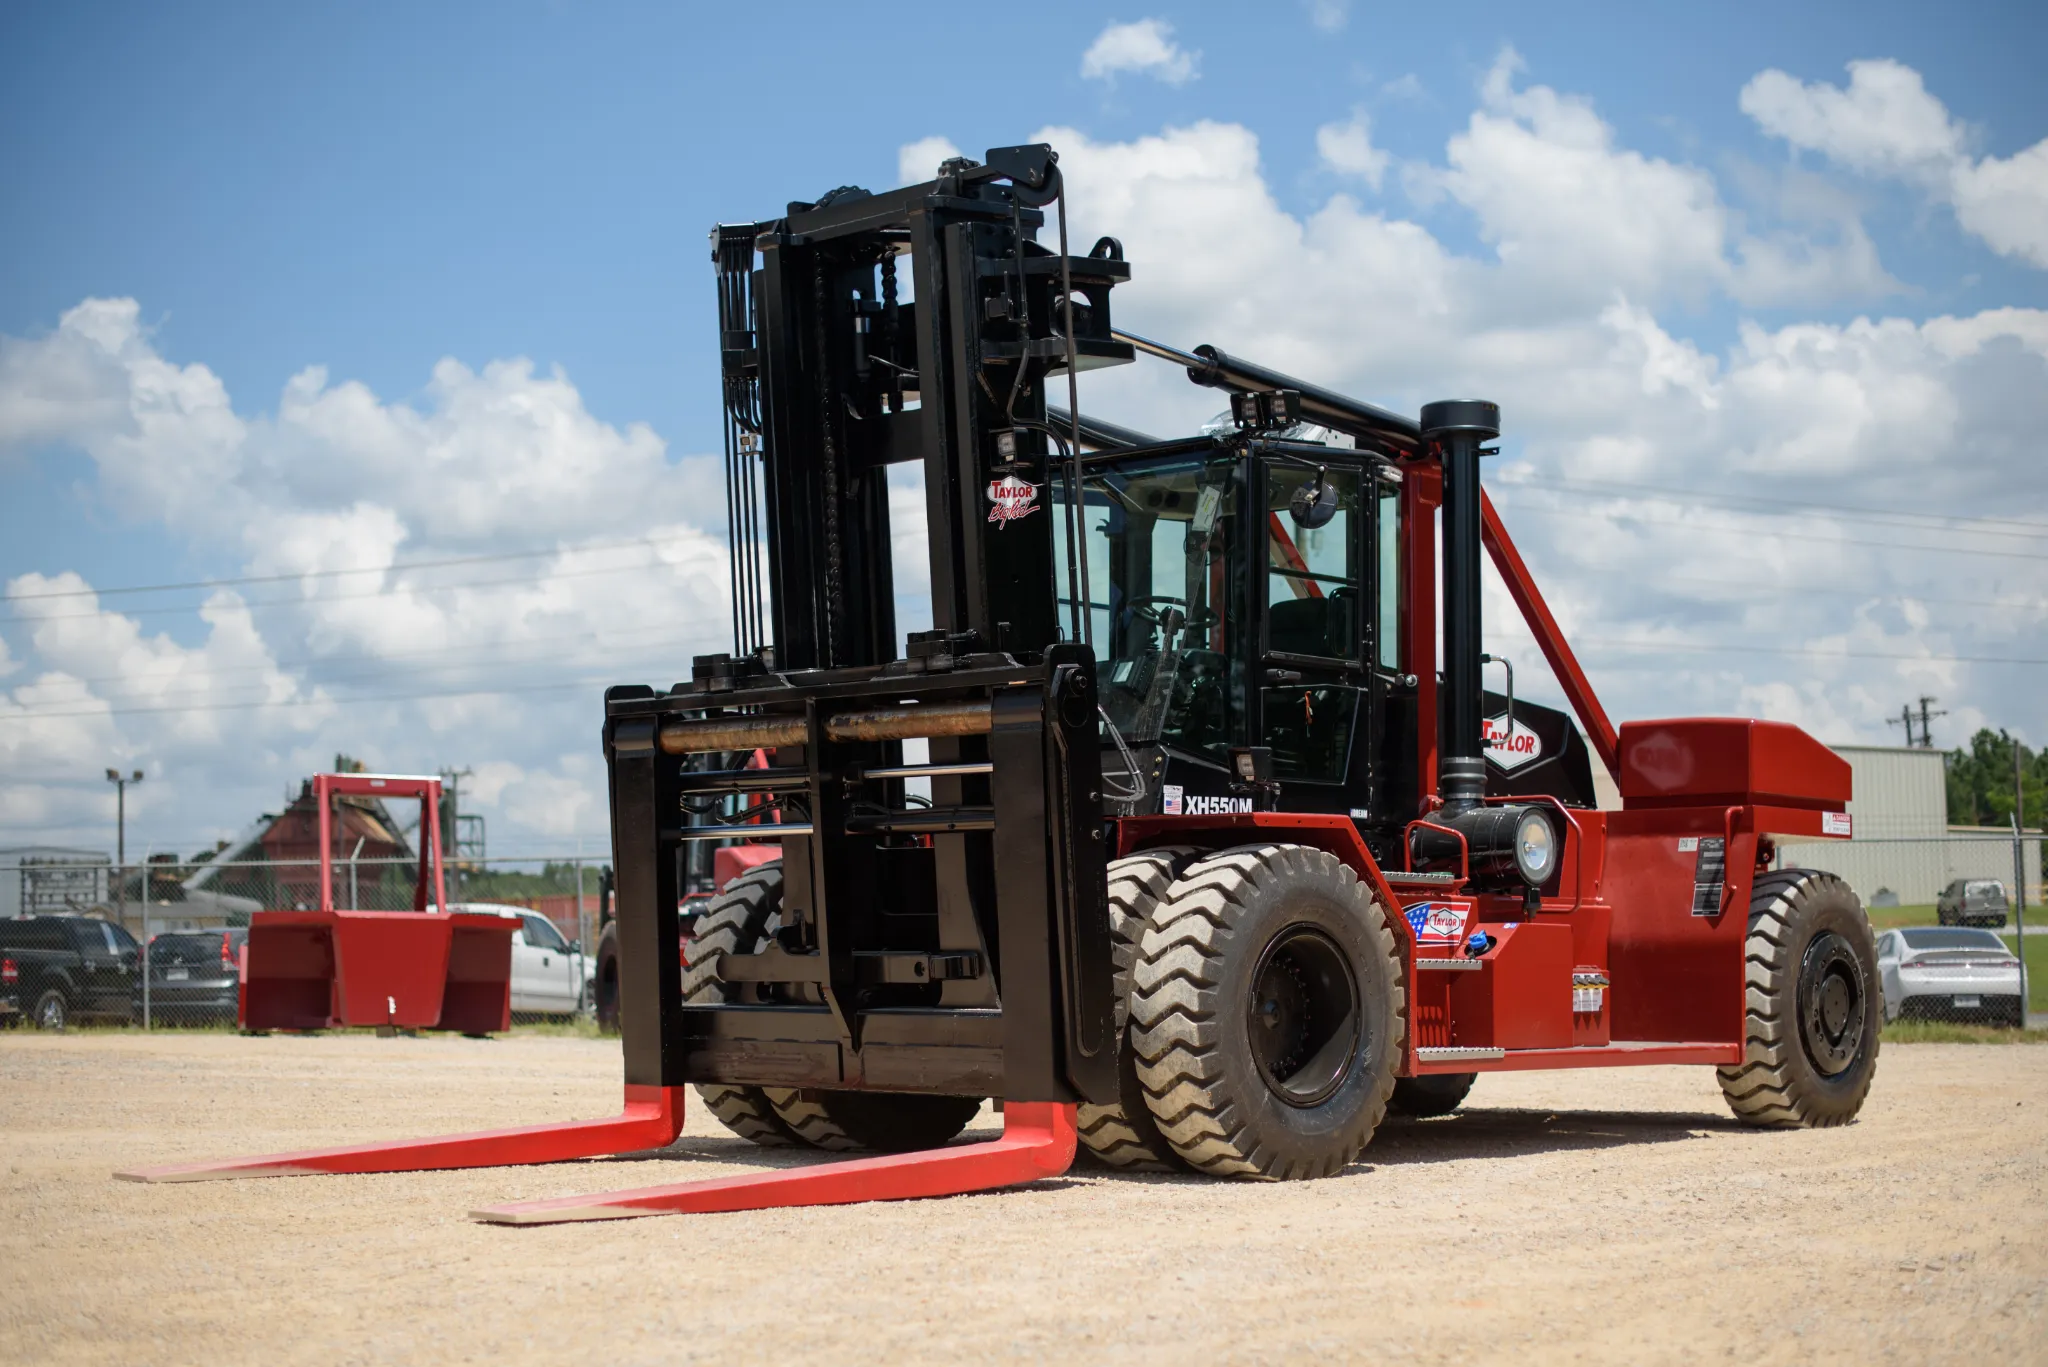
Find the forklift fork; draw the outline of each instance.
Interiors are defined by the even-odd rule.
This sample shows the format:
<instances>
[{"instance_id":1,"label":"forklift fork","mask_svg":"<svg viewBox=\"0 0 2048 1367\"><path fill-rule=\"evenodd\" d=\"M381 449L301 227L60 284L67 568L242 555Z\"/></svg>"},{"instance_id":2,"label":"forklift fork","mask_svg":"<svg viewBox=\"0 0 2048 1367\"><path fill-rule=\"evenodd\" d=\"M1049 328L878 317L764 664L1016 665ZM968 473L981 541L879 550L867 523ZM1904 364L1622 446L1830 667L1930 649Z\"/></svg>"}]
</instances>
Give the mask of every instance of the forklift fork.
<instances>
[{"instance_id":1,"label":"forklift fork","mask_svg":"<svg viewBox=\"0 0 2048 1367\"><path fill-rule=\"evenodd\" d=\"M1076 1152L1077 1134L1074 1105L1019 1102L1005 1108L1003 1137L992 1141L673 1184L486 1207L471 1217L489 1223L528 1225L686 1213L713 1213L962 1195L1064 1175ZM684 1088L628 1087L624 1113L608 1119L127 1170L114 1174L121 1179L152 1183L301 1175L386 1173L527 1165L638 1152L665 1147L681 1133L684 1115Z\"/></svg>"}]
</instances>

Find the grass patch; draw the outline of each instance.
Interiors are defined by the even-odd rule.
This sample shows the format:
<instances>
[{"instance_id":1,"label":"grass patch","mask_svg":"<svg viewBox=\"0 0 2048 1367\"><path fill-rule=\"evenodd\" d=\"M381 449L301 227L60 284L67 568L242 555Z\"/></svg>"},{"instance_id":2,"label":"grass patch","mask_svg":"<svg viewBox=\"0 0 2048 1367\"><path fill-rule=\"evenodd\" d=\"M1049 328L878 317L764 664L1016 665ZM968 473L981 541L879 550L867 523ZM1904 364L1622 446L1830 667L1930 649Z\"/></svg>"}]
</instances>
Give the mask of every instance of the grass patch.
<instances>
[{"instance_id":1,"label":"grass patch","mask_svg":"<svg viewBox=\"0 0 2048 1367\"><path fill-rule=\"evenodd\" d=\"M2030 934L2026 939L2024 958L2028 992L2028 1009L2030 1013L2048 1012L2048 935ZM2020 937L2009 933L2001 937L2010 950L2015 948Z\"/></svg>"},{"instance_id":2,"label":"grass patch","mask_svg":"<svg viewBox=\"0 0 2048 1367\"><path fill-rule=\"evenodd\" d=\"M1938 924L1937 909L1933 904L1889 907L1866 907L1866 913L1873 928L1879 933L1891 929L1909 926L1932 926Z\"/></svg>"},{"instance_id":3,"label":"grass patch","mask_svg":"<svg viewBox=\"0 0 2048 1367\"><path fill-rule=\"evenodd\" d=\"M1884 1026L1880 1040L1886 1043L2048 1044L2048 1030L2040 1029L2013 1030L2009 1028L1915 1020L1899 1020Z\"/></svg>"}]
</instances>

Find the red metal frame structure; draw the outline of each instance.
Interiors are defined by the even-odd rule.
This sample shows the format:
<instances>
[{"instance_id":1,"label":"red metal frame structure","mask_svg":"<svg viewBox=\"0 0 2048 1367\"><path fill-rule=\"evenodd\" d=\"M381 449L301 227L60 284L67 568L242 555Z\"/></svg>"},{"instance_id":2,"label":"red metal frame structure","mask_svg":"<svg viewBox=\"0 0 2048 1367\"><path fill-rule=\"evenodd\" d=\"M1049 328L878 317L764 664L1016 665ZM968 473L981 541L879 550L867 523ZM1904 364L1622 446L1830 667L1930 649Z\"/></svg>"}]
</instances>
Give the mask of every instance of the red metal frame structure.
<instances>
[{"instance_id":1,"label":"red metal frame structure","mask_svg":"<svg viewBox=\"0 0 2048 1367\"><path fill-rule=\"evenodd\" d=\"M311 780L317 809L320 847L320 911L335 911L333 891L333 798L341 794L385 798L417 797L422 805L420 864L415 890L413 911L419 912L446 907L439 810L441 782L438 777L322 773Z\"/></svg>"},{"instance_id":2,"label":"red metal frame structure","mask_svg":"<svg viewBox=\"0 0 2048 1367\"><path fill-rule=\"evenodd\" d=\"M319 908L258 912L251 918L240 1012L241 1023L248 1029L315 1029L366 1025L485 1033L510 1026L510 939L516 923L497 915L447 912L439 817L440 779L432 777L358 774L317 774L312 781L320 844ZM334 799L340 796L417 799L421 805L419 864L411 911L381 912L334 906Z\"/></svg>"},{"instance_id":3,"label":"red metal frame structure","mask_svg":"<svg viewBox=\"0 0 2048 1367\"><path fill-rule=\"evenodd\" d=\"M1593 748L1611 774L1619 781L1620 763L1618 735L1496 511L1489 496L1481 490L1482 541L1578 717Z\"/></svg>"}]
</instances>

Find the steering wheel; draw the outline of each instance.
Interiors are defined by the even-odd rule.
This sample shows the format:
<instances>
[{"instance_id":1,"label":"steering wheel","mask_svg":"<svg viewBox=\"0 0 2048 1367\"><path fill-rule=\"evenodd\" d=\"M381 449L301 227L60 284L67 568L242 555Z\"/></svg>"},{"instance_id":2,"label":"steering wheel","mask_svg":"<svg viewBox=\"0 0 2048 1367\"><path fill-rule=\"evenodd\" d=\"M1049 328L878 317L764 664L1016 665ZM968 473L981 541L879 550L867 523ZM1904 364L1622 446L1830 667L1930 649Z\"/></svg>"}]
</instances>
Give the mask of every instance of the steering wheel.
<instances>
[{"instance_id":1,"label":"steering wheel","mask_svg":"<svg viewBox=\"0 0 2048 1367\"><path fill-rule=\"evenodd\" d=\"M1135 619L1148 625L1158 626L1163 622L1164 614L1161 610L1162 606L1182 608L1182 617L1186 616L1186 598L1164 595L1144 595L1132 597L1126 600L1124 607Z\"/></svg>"}]
</instances>

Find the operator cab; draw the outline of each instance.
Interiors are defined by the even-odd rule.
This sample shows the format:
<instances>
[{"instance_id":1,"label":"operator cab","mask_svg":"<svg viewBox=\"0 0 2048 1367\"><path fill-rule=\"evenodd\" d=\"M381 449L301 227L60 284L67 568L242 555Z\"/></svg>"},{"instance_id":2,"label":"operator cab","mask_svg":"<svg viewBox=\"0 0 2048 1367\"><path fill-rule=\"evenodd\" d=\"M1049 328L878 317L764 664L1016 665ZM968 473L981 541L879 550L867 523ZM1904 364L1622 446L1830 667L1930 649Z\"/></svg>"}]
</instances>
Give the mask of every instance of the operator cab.
<instances>
[{"instance_id":1,"label":"operator cab","mask_svg":"<svg viewBox=\"0 0 2048 1367\"><path fill-rule=\"evenodd\" d=\"M1347 437L1302 422L1268 433L1237 429L1226 415L1197 438L1127 451L1101 451L1083 459L1085 567L1069 557L1065 480L1054 482L1054 513L1062 629L1072 631L1075 571L1085 570L1104 715L1106 795L1119 815L1252 810L1251 790L1232 769L1232 747L1266 746L1288 810L1341 812L1363 819L1385 800L1372 737L1389 694L1398 690L1400 472L1384 458L1352 448Z\"/></svg>"}]
</instances>

